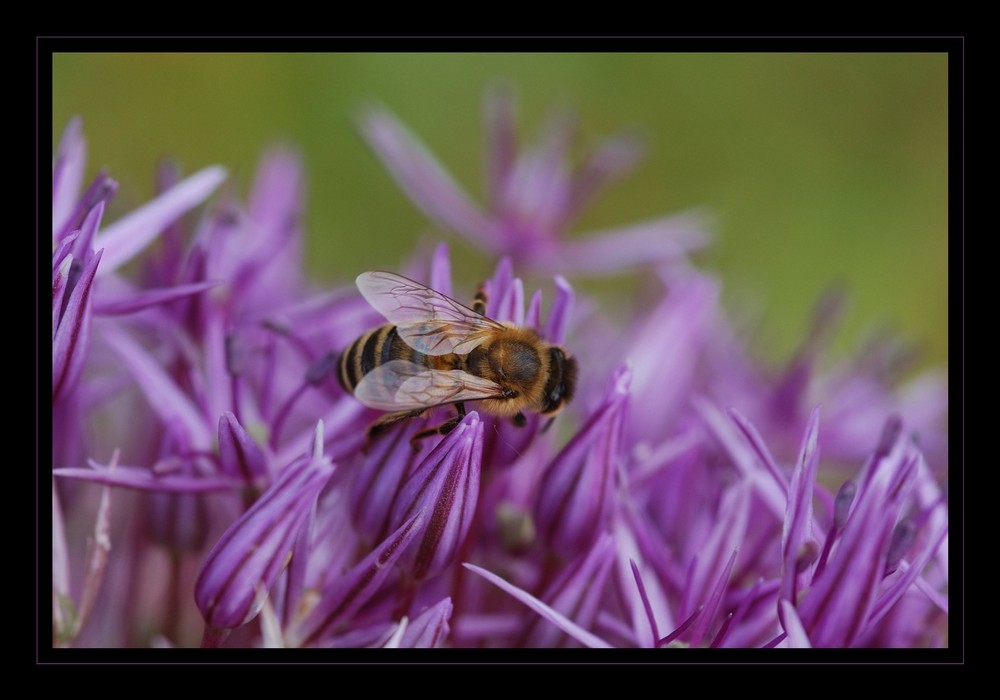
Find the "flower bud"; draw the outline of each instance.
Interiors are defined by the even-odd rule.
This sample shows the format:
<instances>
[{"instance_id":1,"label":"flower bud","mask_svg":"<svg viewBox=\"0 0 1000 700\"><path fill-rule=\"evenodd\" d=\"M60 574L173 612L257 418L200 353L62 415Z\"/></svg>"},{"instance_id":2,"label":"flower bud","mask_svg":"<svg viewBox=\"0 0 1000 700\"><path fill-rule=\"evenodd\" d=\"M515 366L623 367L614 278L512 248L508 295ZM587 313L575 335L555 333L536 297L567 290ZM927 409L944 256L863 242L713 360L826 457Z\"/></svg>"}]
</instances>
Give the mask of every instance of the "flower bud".
<instances>
[{"instance_id":1,"label":"flower bud","mask_svg":"<svg viewBox=\"0 0 1000 700\"><path fill-rule=\"evenodd\" d=\"M399 523L424 510L428 513L418 542L403 555L403 565L417 581L435 575L451 563L469 531L478 501L483 439L483 427L477 412L470 412L434 449L417 467L403 486L392 512L392 523Z\"/></svg>"}]
</instances>

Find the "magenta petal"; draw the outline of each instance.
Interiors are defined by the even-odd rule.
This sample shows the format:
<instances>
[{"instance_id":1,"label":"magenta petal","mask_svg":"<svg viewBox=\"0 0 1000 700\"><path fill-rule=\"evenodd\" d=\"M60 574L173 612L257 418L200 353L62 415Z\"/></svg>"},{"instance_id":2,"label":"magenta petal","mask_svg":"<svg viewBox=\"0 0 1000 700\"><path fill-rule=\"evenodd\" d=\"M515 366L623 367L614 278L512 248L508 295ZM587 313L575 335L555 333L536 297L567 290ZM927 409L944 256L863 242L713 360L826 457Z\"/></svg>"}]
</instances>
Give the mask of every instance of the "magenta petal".
<instances>
[{"instance_id":1,"label":"magenta petal","mask_svg":"<svg viewBox=\"0 0 1000 700\"><path fill-rule=\"evenodd\" d=\"M797 562L801 551L811 536L812 516L812 501L819 461L818 437L819 407L817 406L811 414L802 442L789 490L788 505L783 523L782 540L783 579L780 595L787 600L795 601L795 581L799 568Z\"/></svg>"},{"instance_id":2,"label":"magenta petal","mask_svg":"<svg viewBox=\"0 0 1000 700\"><path fill-rule=\"evenodd\" d=\"M509 177L516 157L517 139L514 120L515 105L513 96L507 87L499 86L486 92L484 108L484 128L486 136L486 154L487 190L491 207L496 211L502 204L504 185Z\"/></svg>"},{"instance_id":3,"label":"magenta petal","mask_svg":"<svg viewBox=\"0 0 1000 700\"><path fill-rule=\"evenodd\" d=\"M631 373L626 366L618 369L611 378L605 399L580 430L550 463L540 481L535 508L535 517L540 539L555 553L566 558L571 558L586 550L608 524L612 509L615 484L615 467L620 458L619 447L623 414L628 401Z\"/></svg>"},{"instance_id":4,"label":"magenta petal","mask_svg":"<svg viewBox=\"0 0 1000 700\"><path fill-rule=\"evenodd\" d=\"M227 411L219 418L218 433L220 471L229 477L250 485L267 476L268 472L264 455L257 444L240 424L232 412Z\"/></svg>"},{"instance_id":5,"label":"magenta petal","mask_svg":"<svg viewBox=\"0 0 1000 700\"><path fill-rule=\"evenodd\" d=\"M83 180L86 158L86 142L82 135L82 120L78 117L73 117L65 127L57 151L53 171L53 206L52 213L53 233L62 230L68 222L78 199Z\"/></svg>"},{"instance_id":6,"label":"magenta petal","mask_svg":"<svg viewBox=\"0 0 1000 700\"><path fill-rule=\"evenodd\" d=\"M62 310L65 292L68 285L71 266L74 258L70 255L66 255L53 273L52 292L52 325L53 341L58 328L58 323Z\"/></svg>"},{"instance_id":7,"label":"magenta petal","mask_svg":"<svg viewBox=\"0 0 1000 700\"><path fill-rule=\"evenodd\" d=\"M350 488L349 498L352 521L355 529L366 541L373 542L383 537L387 529L392 508L409 469L416 457L409 443L413 430L396 429L375 442L365 456Z\"/></svg>"},{"instance_id":8,"label":"magenta petal","mask_svg":"<svg viewBox=\"0 0 1000 700\"><path fill-rule=\"evenodd\" d=\"M698 618L695 625L689 635L689 639L696 644L701 643L705 638L709 630L709 626L715 617L721 603L723 594L728 584L738 551L734 549L718 578L710 596L704 605L702 613Z\"/></svg>"},{"instance_id":9,"label":"magenta petal","mask_svg":"<svg viewBox=\"0 0 1000 700\"><path fill-rule=\"evenodd\" d=\"M232 491L238 484L229 479L180 473L168 473L162 474L148 468L131 466L117 466L113 469L91 461L90 468L70 467L53 469L53 474L60 477L93 482L111 486L116 486L151 492L172 493L195 493L225 491Z\"/></svg>"},{"instance_id":10,"label":"magenta petal","mask_svg":"<svg viewBox=\"0 0 1000 700\"><path fill-rule=\"evenodd\" d=\"M98 237L96 245L107 250L106 267L101 269L105 273L112 271L129 260L179 217L205 200L227 176L224 168L213 166L204 169L184 180L141 207L133 211L105 228Z\"/></svg>"},{"instance_id":11,"label":"magenta petal","mask_svg":"<svg viewBox=\"0 0 1000 700\"><path fill-rule=\"evenodd\" d=\"M67 546L65 529L62 510L59 500L55 481L53 478L52 487L52 523L53 527L52 576L53 595L68 599L70 594L70 580L69 557ZM54 612L62 611L62 606L56 603Z\"/></svg>"},{"instance_id":12,"label":"magenta petal","mask_svg":"<svg viewBox=\"0 0 1000 700\"><path fill-rule=\"evenodd\" d=\"M214 436L200 410L177 385L165 371L162 365L136 342L118 328L109 326L104 330L103 339L118 355L146 397L150 405L166 425L175 422L184 427L191 445L197 449L208 450L213 444Z\"/></svg>"},{"instance_id":13,"label":"magenta petal","mask_svg":"<svg viewBox=\"0 0 1000 700\"><path fill-rule=\"evenodd\" d=\"M752 448L738 432L731 421L720 412L712 403L698 396L693 403L703 418L710 434L717 440L729 456L733 465L747 482L752 484L772 512L779 520L784 519L788 499L787 488L780 473L768 470Z\"/></svg>"},{"instance_id":14,"label":"magenta petal","mask_svg":"<svg viewBox=\"0 0 1000 700\"><path fill-rule=\"evenodd\" d=\"M793 648L811 648L811 644L809 638L793 605L789 600L783 598L779 600L782 625L787 635L788 647Z\"/></svg>"},{"instance_id":15,"label":"magenta petal","mask_svg":"<svg viewBox=\"0 0 1000 700\"><path fill-rule=\"evenodd\" d=\"M561 241L556 255L565 269L584 274L612 274L634 266L656 265L678 260L690 253L707 245L711 239L704 229L703 215L696 213L685 213L587 234L573 239Z\"/></svg>"},{"instance_id":16,"label":"magenta petal","mask_svg":"<svg viewBox=\"0 0 1000 700\"><path fill-rule=\"evenodd\" d=\"M557 344L564 342L566 331L573 306L574 298L574 292L572 287L566 279L560 275L555 275L554 280L556 287L556 295L548 317L545 337L551 342Z\"/></svg>"},{"instance_id":17,"label":"magenta petal","mask_svg":"<svg viewBox=\"0 0 1000 700\"><path fill-rule=\"evenodd\" d=\"M631 171L644 152L643 141L636 133L626 133L606 140L596 151L590 155L574 179L565 215L567 221L576 217L584 208L595 194L609 184Z\"/></svg>"},{"instance_id":18,"label":"magenta petal","mask_svg":"<svg viewBox=\"0 0 1000 700\"><path fill-rule=\"evenodd\" d=\"M446 243L441 243L436 247L432 256L430 278L430 287L435 290L447 296L452 296L451 271L449 252L448 247Z\"/></svg>"},{"instance_id":19,"label":"magenta petal","mask_svg":"<svg viewBox=\"0 0 1000 700\"><path fill-rule=\"evenodd\" d=\"M523 234L535 238L552 238L562 231L565 221L565 213L570 194L568 154L575 128L575 121L569 114L561 114L553 117L548 121L535 147L520 154L504 185L503 204L501 208L509 222L519 225Z\"/></svg>"},{"instance_id":20,"label":"magenta petal","mask_svg":"<svg viewBox=\"0 0 1000 700\"><path fill-rule=\"evenodd\" d=\"M562 614L523 590L511 584L487 570L465 562L464 567L484 578L491 583L500 588L561 629L579 642L590 648L612 648L610 644L599 637L587 631Z\"/></svg>"},{"instance_id":21,"label":"magenta petal","mask_svg":"<svg viewBox=\"0 0 1000 700\"><path fill-rule=\"evenodd\" d=\"M483 439L483 425L476 411L471 411L413 471L403 486L393 507L391 519L393 523L399 523L421 512L427 512L428 516L421 528L419 542L405 554L402 563L414 579L423 580L439 572L452 562L469 532L478 501Z\"/></svg>"},{"instance_id":22,"label":"magenta petal","mask_svg":"<svg viewBox=\"0 0 1000 700\"><path fill-rule=\"evenodd\" d=\"M605 588L605 583L614 562L614 537L606 533L599 537L591 548L568 565L542 595L543 600L553 609L585 628L591 627L596 617ZM530 628L525 645L536 648L556 646L563 638L563 631L540 620Z\"/></svg>"},{"instance_id":23,"label":"magenta petal","mask_svg":"<svg viewBox=\"0 0 1000 700\"><path fill-rule=\"evenodd\" d=\"M83 268L69 299L53 339L53 403L58 402L60 398L67 396L73 391L85 365L90 343L93 281L104 251L98 251Z\"/></svg>"},{"instance_id":24,"label":"magenta petal","mask_svg":"<svg viewBox=\"0 0 1000 700\"><path fill-rule=\"evenodd\" d=\"M428 515L425 511L411 517L385 539L362 560L343 575L330 577L319 597L319 601L295 629L294 634L298 646L316 646L323 637L336 633L339 625L348 621L378 590L401 555L409 549L411 544L423 529Z\"/></svg>"},{"instance_id":25,"label":"magenta petal","mask_svg":"<svg viewBox=\"0 0 1000 700\"><path fill-rule=\"evenodd\" d=\"M105 208L105 203L102 201L95 204L87 213L81 225L78 236L73 247L75 253L78 258L85 259L85 256L89 254L94 247L94 243L97 233L102 221Z\"/></svg>"},{"instance_id":26,"label":"magenta petal","mask_svg":"<svg viewBox=\"0 0 1000 700\"><path fill-rule=\"evenodd\" d=\"M429 216L445 227L468 238L472 243L492 249L494 246L490 237L490 225L488 219L416 137L387 111L379 108L371 108L361 117L360 126L363 136L405 193Z\"/></svg>"},{"instance_id":27,"label":"magenta petal","mask_svg":"<svg viewBox=\"0 0 1000 700\"><path fill-rule=\"evenodd\" d=\"M153 306L164 304L193 295L198 294L222 284L222 281L208 281L204 282L154 289L148 289L121 297L112 299L104 298L95 303L95 313L106 316L115 315L123 315L137 312Z\"/></svg>"},{"instance_id":28,"label":"magenta petal","mask_svg":"<svg viewBox=\"0 0 1000 700\"><path fill-rule=\"evenodd\" d=\"M275 482L221 537L204 562L195 587L195 600L208 625L218 628L238 627L256 616L267 594L281 571L287 566L292 547L302 525L306 520L320 491L326 484L333 472L333 467L327 460L303 457L282 471Z\"/></svg>"},{"instance_id":29,"label":"magenta petal","mask_svg":"<svg viewBox=\"0 0 1000 700\"><path fill-rule=\"evenodd\" d=\"M441 646L447 638L450 630L449 625L449 620L453 610L453 605L450 597L446 597L434 605L425 609L409 623L399 643L399 648L435 648Z\"/></svg>"}]
</instances>

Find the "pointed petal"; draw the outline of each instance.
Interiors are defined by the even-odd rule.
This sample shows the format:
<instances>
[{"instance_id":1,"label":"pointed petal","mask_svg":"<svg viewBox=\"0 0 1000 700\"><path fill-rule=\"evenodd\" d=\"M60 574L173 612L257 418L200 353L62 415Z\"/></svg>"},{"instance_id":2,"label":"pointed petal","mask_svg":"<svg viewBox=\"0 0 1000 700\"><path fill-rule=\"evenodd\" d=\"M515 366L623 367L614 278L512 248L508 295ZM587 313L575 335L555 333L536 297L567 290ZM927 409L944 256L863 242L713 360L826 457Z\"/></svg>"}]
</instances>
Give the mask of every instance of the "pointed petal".
<instances>
[{"instance_id":1,"label":"pointed petal","mask_svg":"<svg viewBox=\"0 0 1000 700\"><path fill-rule=\"evenodd\" d=\"M95 524L93 537L88 548L88 553L76 627L77 631L81 630L89 619L94 608L104 580L111 547L110 534L110 506L111 500L110 487L102 487ZM110 469L114 470L114 462L118 460L116 452Z\"/></svg>"},{"instance_id":2,"label":"pointed petal","mask_svg":"<svg viewBox=\"0 0 1000 700\"><path fill-rule=\"evenodd\" d=\"M506 182L501 210L509 221L515 222L524 233L536 239L553 239L560 233L565 220L565 213L570 191L568 158L570 146L575 129L575 119L567 113L554 115L548 120L536 146L521 154Z\"/></svg>"},{"instance_id":3,"label":"pointed petal","mask_svg":"<svg viewBox=\"0 0 1000 700\"><path fill-rule=\"evenodd\" d=\"M782 625L787 635L788 645L789 648L811 648L812 646L796 610L792 603L786 599L780 599L779 604L780 608Z\"/></svg>"},{"instance_id":4,"label":"pointed petal","mask_svg":"<svg viewBox=\"0 0 1000 700\"><path fill-rule=\"evenodd\" d=\"M434 605L425 609L410 622L398 643L401 648L435 648L440 646L447 640L449 632L449 622L453 609L451 597L446 597Z\"/></svg>"},{"instance_id":5,"label":"pointed petal","mask_svg":"<svg viewBox=\"0 0 1000 700\"><path fill-rule=\"evenodd\" d=\"M567 565L552 584L546 588L541 598L553 609L574 620L581 626L591 627L595 620L605 589L605 583L615 559L614 540L612 534L604 533L597 539L592 547ZM563 632L540 619L529 628L526 646L537 648L560 646L565 638Z\"/></svg>"},{"instance_id":6,"label":"pointed petal","mask_svg":"<svg viewBox=\"0 0 1000 700\"><path fill-rule=\"evenodd\" d=\"M94 205L86 215L82 223L77 237L73 247L74 252L77 257L84 260L94 247L94 242L103 217L105 206L105 202L101 201Z\"/></svg>"},{"instance_id":7,"label":"pointed petal","mask_svg":"<svg viewBox=\"0 0 1000 700\"><path fill-rule=\"evenodd\" d=\"M69 121L62 134L56 155L53 171L53 207L52 211L53 233L61 230L68 222L78 198L83 179L86 160L86 143L82 135L82 120L77 116Z\"/></svg>"},{"instance_id":8,"label":"pointed petal","mask_svg":"<svg viewBox=\"0 0 1000 700\"><path fill-rule=\"evenodd\" d=\"M218 280L160 288L142 290L129 295L115 298L103 298L96 302L94 310L97 314L106 316L125 315L201 293L225 282Z\"/></svg>"},{"instance_id":9,"label":"pointed petal","mask_svg":"<svg viewBox=\"0 0 1000 700\"><path fill-rule=\"evenodd\" d=\"M202 567L195 588L196 602L208 625L219 628L238 627L256 616L265 598L281 571L287 566L292 547L320 492L332 475L334 468L325 458L303 457L282 471L274 483L223 535L212 549Z\"/></svg>"},{"instance_id":10,"label":"pointed petal","mask_svg":"<svg viewBox=\"0 0 1000 700\"><path fill-rule=\"evenodd\" d=\"M92 296L94 278L102 257L103 251L98 251L84 266L68 301L53 340L53 404L72 392L83 370L89 352L91 328Z\"/></svg>"},{"instance_id":11,"label":"pointed petal","mask_svg":"<svg viewBox=\"0 0 1000 700\"><path fill-rule=\"evenodd\" d=\"M645 149L643 139L636 133L624 133L606 140L598 149L589 156L578 173L574 178L565 214L565 222L576 218L597 192L629 172L643 155Z\"/></svg>"},{"instance_id":12,"label":"pointed petal","mask_svg":"<svg viewBox=\"0 0 1000 700\"><path fill-rule=\"evenodd\" d=\"M68 599L70 594L70 577L69 560L62 509L59 501L55 478L52 482L52 504L53 546L52 557L53 567L52 574L53 594ZM54 610L58 611L62 609L60 605L56 605Z\"/></svg>"},{"instance_id":13,"label":"pointed petal","mask_svg":"<svg viewBox=\"0 0 1000 700\"><path fill-rule=\"evenodd\" d=\"M558 344L564 342L565 336L575 297L573 289L569 282L559 274L554 277L556 287L556 296L548 317L545 336L551 343Z\"/></svg>"},{"instance_id":14,"label":"pointed petal","mask_svg":"<svg viewBox=\"0 0 1000 700\"><path fill-rule=\"evenodd\" d=\"M360 129L365 139L404 192L424 213L446 228L464 236L475 245L491 250L496 249L490 234L490 224L488 219L416 137L408 129L386 110L379 108L369 108L360 120Z\"/></svg>"},{"instance_id":15,"label":"pointed petal","mask_svg":"<svg viewBox=\"0 0 1000 700\"><path fill-rule=\"evenodd\" d=\"M783 577L780 595L787 600L795 601L795 580L799 571L798 560L812 533L812 503L819 461L818 439L819 413L820 409L817 405L810 416L800 449L789 490L787 510L783 523L781 543L782 547Z\"/></svg>"},{"instance_id":16,"label":"pointed petal","mask_svg":"<svg viewBox=\"0 0 1000 700\"><path fill-rule=\"evenodd\" d=\"M712 403L701 397L696 397L694 401L695 408L704 420L709 432L719 443L732 460L732 464L745 480L753 486L778 520L784 520L787 503L787 488L776 481L772 473L764 467L762 462L758 460L754 450L749 446L734 426Z\"/></svg>"},{"instance_id":17,"label":"pointed petal","mask_svg":"<svg viewBox=\"0 0 1000 700\"><path fill-rule=\"evenodd\" d=\"M421 580L440 572L453 561L470 530L478 501L483 439L483 425L477 412L471 411L413 471L401 489L391 515L392 522L398 523L420 512L428 512L418 543L403 556L402 564L414 579Z\"/></svg>"},{"instance_id":18,"label":"pointed petal","mask_svg":"<svg viewBox=\"0 0 1000 700\"><path fill-rule=\"evenodd\" d=\"M712 239L705 231L704 215L698 212L689 212L592 233L585 236L561 241L555 254L564 268L579 274L613 274L632 267L656 265L675 261L708 244Z\"/></svg>"},{"instance_id":19,"label":"pointed petal","mask_svg":"<svg viewBox=\"0 0 1000 700\"><path fill-rule=\"evenodd\" d=\"M227 411L220 417L218 427L219 461L220 471L229 477L250 485L267 476L268 472L265 458L260 448L238 421L232 412Z\"/></svg>"},{"instance_id":20,"label":"pointed petal","mask_svg":"<svg viewBox=\"0 0 1000 700\"><path fill-rule=\"evenodd\" d=\"M212 447L215 437L200 410L165 372L161 364L137 343L119 329L109 326L103 333L103 340L116 352L146 397L150 405L165 424L175 421L185 428L192 448L207 450Z\"/></svg>"},{"instance_id":21,"label":"pointed petal","mask_svg":"<svg viewBox=\"0 0 1000 700\"><path fill-rule=\"evenodd\" d=\"M405 522L391 534L360 562L343 575L331 577L320 595L320 600L295 630L293 635L298 641L298 646L314 646L321 643L322 638L335 632L340 624L348 621L355 612L377 592L397 561L423 529L428 513L421 511Z\"/></svg>"},{"instance_id":22,"label":"pointed petal","mask_svg":"<svg viewBox=\"0 0 1000 700\"><path fill-rule=\"evenodd\" d=\"M96 245L107 250L107 262L103 272L111 272L129 260L179 217L205 200L226 177L226 170L216 165L199 171L146 204L106 227L97 239Z\"/></svg>"},{"instance_id":23,"label":"pointed petal","mask_svg":"<svg viewBox=\"0 0 1000 700\"><path fill-rule=\"evenodd\" d=\"M568 557L584 552L607 526L613 507L615 488L615 469L618 463L621 427L629 395L631 373L627 367L621 367L613 374L604 400L580 430L552 460L540 480L534 509L539 537L552 551Z\"/></svg>"},{"instance_id":24,"label":"pointed petal","mask_svg":"<svg viewBox=\"0 0 1000 700\"><path fill-rule=\"evenodd\" d=\"M650 602L638 567L633 559L629 559L636 585L643 603L643 607L649 621L651 633L654 640L660 639L659 632Z\"/></svg>"},{"instance_id":25,"label":"pointed petal","mask_svg":"<svg viewBox=\"0 0 1000 700\"><path fill-rule=\"evenodd\" d=\"M517 141L514 119L515 108L513 94L506 86L498 86L486 92L484 107L484 128L486 136L486 154L487 190L491 208L496 211L501 205L505 184L510 175L516 157Z\"/></svg>"},{"instance_id":26,"label":"pointed petal","mask_svg":"<svg viewBox=\"0 0 1000 700\"><path fill-rule=\"evenodd\" d=\"M452 297L451 270L448 246L446 243L441 243L435 249L432 257L430 279L430 288L435 290L447 296Z\"/></svg>"},{"instance_id":27,"label":"pointed petal","mask_svg":"<svg viewBox=\"0 0 1000 700\"><path fill-rule=\"evenodd\" d=\"M89 460L89 468L74 467L58 468L53 470L53 474L60 477L80 480L112 486L117 486L144 491L166 493L195 493L225 491L231 491L239 486L231 480L215 477L196 475L180 472L161 473L144 467L118 465L114 470Z\"/></svg>"},{"instance_id":28,"label":"pointed petal","mask_svg":"<svg viewBox=\"0 0 1000 700\"><path fill-rule=\"evenodd\" d=\"M695 644L703 642L709 630L709 626L715 617L720 605L724 593L729 581L739 548L734 548L724 568L718 578L710 596L704 605L702 612L688 638Z\"/></svg>"},{"instance_id":29,"label":"pointed petal","mask_svg":"<svg viewBox=\"0 0 1000 700\"><path fill-rule=\"evenodd\" d=\"M52 324L53 342L57 331L59 319L62 313L63 303L65 292L68 285L70 272L73 260L72 255L66 255L53 273L52 300Z\"/></svg>"},{"instance_id":30,"label":"pointed petal","mask_svg":"<svg viewBox=\"0 0 1000 700\"><path fill-rule=\"evenodd\" d=\"M104 173L100 172L88 187L71 212L68 219L61 229L54 231L54 238L57 243L63 241L74 232L82 228L87 218L92 216L95 209L99 208L103 211L104 204L112 198L117 190L119 184ZM87 236L86 241L87 245L85 249L78 243L75 248L75 254L79 256L86 252L94 245L92 236Z\"/></svg>"},{"instance_id":31,"label":"pointed petal","mask_svg":"<svg viewBox=\"0 0 1000 700\"><path fill-rule=\"evenodd\" d=\"M612 645L581 627L544 603L526 592L483 568L467 563L463 563L464 567L476 573L506 592L586 646L592 648L611 648Z\"/></svg>"}]
</instances>

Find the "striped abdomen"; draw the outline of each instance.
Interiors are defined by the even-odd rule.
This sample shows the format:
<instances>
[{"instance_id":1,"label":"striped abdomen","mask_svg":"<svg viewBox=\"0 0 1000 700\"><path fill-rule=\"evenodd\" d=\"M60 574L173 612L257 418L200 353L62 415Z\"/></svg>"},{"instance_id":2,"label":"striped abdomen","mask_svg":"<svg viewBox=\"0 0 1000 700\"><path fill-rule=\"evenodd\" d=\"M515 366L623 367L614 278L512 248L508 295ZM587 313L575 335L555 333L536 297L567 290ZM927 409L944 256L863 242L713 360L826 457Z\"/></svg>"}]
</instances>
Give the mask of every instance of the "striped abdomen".
<instances>
[{"instance_id":1,"label":"striped abdomen","mask_svg":"<svg viewBox=\"0 0 1000 700\"><path fill-rule=\"evenodd\" d=\"M338 379L341 385L347 392L352 393L362 377L376 368L390 361L399 359L426 366L430 363L428 356L413 349L398 336L395 326L387 324L368 332L360 337L342 353L338 362Z\"/></svg>"}]
</instances>

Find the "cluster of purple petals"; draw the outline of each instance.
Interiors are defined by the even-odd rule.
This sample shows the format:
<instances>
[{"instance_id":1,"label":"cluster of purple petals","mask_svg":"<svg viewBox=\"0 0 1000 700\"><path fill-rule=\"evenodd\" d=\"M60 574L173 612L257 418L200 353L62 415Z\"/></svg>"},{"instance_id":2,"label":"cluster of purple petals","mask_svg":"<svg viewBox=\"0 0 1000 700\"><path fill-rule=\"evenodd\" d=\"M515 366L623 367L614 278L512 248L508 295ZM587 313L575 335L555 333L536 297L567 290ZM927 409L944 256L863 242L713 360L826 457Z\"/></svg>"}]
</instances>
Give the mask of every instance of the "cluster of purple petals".
<instances>
[{"instance_id":1,"label":"cluster of purple petals","mask_svg":"<svg viewBox=\"0 0 1000 700\"><path fill-rule=\"evenodd\" d=\"M567 164L574 126L564 115L548 123L537 142L518 151L511 97L494 91L486 104L488 203L476 205L407 129L385 109L372 108L362 117L361 133L414 203L440 225L496 259L485 286L490 317L530 327L576 356L581 371L575 398L554 422L532 415L523 427L478 411L475 403L453 431L411 444L412 436L449 418L453 409L441 407L368 440L366 430L378 416L338 387L335 358L361 333L385 322L351 286L321 289L304 278L302 259L304 173L295 153L279 149L264 155L246 199L222 185L227 173L215 166L183 178L171 165L160 169L155 199L110 223L103 216L117 185L104 173L84 184L86 148L79 122L69 124L56 153L53 177L53 644L63 646L495 647L939 647L948 645L947 384L940 371L898 382L892 342L881 339L837 365L824 352L839 309L838 298L823 299L799 349L785 365L764 364L747 352L748 339L720 307L721 281L691 264L686 253L709 240L693 215L674 216L581 237L566 234L587 200L634 165L642 150L632 134L610 138L575 170ZM589 272L636 276L643 300L618 309L575 292L569 280ZM475 282L453 283L447 246L409 259L399 271L463 301ZM529 286L516 274L538 274Z\"/></svg>"}]
</instances>

